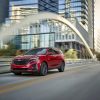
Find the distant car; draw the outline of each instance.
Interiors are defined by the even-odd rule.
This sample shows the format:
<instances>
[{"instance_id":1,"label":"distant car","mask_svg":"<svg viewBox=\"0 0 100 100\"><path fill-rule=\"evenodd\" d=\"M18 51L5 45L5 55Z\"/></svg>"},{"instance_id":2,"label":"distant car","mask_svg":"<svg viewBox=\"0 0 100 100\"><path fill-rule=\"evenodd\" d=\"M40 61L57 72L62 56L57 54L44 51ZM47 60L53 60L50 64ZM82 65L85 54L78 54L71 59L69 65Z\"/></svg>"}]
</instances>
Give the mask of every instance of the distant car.
<instances>
[{"instance_id":1,"label":"distant car","mask_svg":"<svg viewBox=\"0 0 100 100\"><path fill-rule=\"evenodd\" d=\"M11 71L16 75L20 75L22 73L28 72L32 73L36 72L43 76L45 76L48 72L48 70L53 69L58 69L59 72L63 72L65 68L65 65L64 56L62 52L56 48L34 48L36 49L32 49L28 51L23 55L17 56L12 60L11 67Z\"/></svg>"}]
</instances>

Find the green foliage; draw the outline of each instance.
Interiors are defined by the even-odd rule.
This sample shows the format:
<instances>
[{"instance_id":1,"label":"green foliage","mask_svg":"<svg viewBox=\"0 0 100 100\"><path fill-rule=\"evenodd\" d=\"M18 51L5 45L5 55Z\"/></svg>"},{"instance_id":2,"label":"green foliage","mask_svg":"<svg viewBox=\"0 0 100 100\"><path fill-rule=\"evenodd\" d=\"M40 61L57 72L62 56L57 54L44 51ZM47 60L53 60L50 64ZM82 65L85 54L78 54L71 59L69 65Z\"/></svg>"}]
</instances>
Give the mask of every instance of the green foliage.
<instances>
[{"instance_id":1,"label":"green foliage","mask_svg":"<svg viewBox=\"0 0 100 100\"><path fill-rule=\"evenodd\" d=\"M10 43L6 44L9 46L5 49L0 49L0 56L15 56L16 50L16 48L14 44Z\"/></svg>"},{"instance_id":2,"label":"green foliage","mask_svg":"<svg viewBox=\"0 0 100 100\"><path fill-rule=\"evenodd\" d=\"M22 55L26 52L23 50L17 50L16 52L16 56L21 55Z\"/></svg>"},{"instance_id":3,"label":"green foliage","mask_svg":"<svg viewBox=\"0 0 100 100\"><path fill-rule=\"evenodd\" d=\"M73 50L74 49L70 49L63 54L65 54L65 58L70 59L77 59L77 51Z\"/></svg>"},{"instance_id":4,"label":"green foliage","mask_svg":"<svg viewBox=\"0 0 100 100\"><path fill-rule=\"evenodd\" d=\"M96 56L99 61L100 61L100 53L96 53Z\"/></svg>"}]
</instances>

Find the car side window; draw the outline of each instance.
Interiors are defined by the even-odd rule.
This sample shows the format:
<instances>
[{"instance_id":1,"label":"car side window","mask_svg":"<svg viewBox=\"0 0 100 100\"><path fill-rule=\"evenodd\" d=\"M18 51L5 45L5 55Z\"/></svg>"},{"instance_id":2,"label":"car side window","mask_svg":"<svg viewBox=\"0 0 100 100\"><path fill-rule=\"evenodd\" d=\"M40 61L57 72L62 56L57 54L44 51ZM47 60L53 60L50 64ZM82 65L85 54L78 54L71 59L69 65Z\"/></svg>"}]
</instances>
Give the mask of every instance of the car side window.
<instances>
[{"instance_id":1,"label":"car side window","mask_svg":"<svg viewBox=\"0 0 100 100\"><path fill-rule=\"evenodd\" d=\"M48 52L50 52L55 55L55 54L59 54L59 52L53 49L49 49Z\"/></svg>"},{"instance_id":2,"label":"car side window","mask_svg":"<svg viewBox=\"0 0 100 100\"><path fill-rule=\"evenodd\" d=\"M59 54L59 52L55 50L53 50L54 52L54 54Z\"/></svg>"},{"instance_id":3,"label":"car side window","mask_svg":"<svg viewBox=\"0 0 100 100\"><path fill-rule=\"evenodd\" d=\"M56 54L55 50L51 49L49 49L48 52L51 52L53 55Z\"/></svg>"},{"instance_id":4,"label":"car side window","mask_svg":"<svg viewBox=\"0 0 100 100\"><path fill-rule=\"evenodd\" d=\"M51 49L49 49L48 52L50 52L54 55L59 54L61 54L61 52L57 50Z\"/></svg>"},{"instance_id":5,"label":"car side window","mask_svg":"<svg viewBox=\"0 0 100 100\"><path fill-rule=\"evenodd\" d=\"M51 49L50 49L47 51L53 54L53 50Z\"/></svg>"}]
</instances>

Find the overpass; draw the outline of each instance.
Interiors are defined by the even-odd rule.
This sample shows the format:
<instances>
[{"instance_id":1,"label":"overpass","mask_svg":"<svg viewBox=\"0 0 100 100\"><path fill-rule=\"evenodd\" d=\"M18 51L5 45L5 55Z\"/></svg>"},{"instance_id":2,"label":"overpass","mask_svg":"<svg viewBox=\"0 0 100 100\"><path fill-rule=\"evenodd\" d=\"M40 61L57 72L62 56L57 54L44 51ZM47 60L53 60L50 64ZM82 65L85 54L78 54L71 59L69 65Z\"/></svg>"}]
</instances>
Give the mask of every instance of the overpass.
<instances>
[{"instance_id":1,"label":"overpass","mask_svg":"<svg viewBox=\"0 0 100 100\"><path fill-rule=\"evenodd\" d=\"M75 26L70 23L72 22L70 22L66 19L56 14L48 12L41 12L43 13L39 13L35 15L31 15L26 17L22 20L20 20L22 21L18 23L14 23L9 26L5 28L2 28L1 32L0 30L0 36L1 34L0 39L6 39L6 40L9 38L5 37L9 35L7 34L11 35L12 34L13 36L14 31L21 29L21 27L29 26L31 23L36 23L36 21L41 20L49 19L47 20L51 19L52 21L52 19L63 23L65 24L75 32L80 38L84 44L84 45L92 58L94 59L95 58L91 50L90 49L89 45L88 44L79 31Z\"/></svg>"}]
</instances>

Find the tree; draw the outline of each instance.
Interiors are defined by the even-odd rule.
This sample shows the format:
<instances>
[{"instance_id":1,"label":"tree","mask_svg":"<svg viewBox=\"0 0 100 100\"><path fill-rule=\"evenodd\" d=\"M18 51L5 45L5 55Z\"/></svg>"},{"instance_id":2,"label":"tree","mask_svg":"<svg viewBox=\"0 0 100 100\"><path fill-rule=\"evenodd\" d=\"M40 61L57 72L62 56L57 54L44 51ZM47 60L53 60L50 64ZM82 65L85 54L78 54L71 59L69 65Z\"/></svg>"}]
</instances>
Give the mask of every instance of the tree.
<instances>
[{"instance_id":1,"label":"tree","mask_svg":"<svg viewBox=\"0 0 100 100\"><path fill-rule=\"evenodd\" d=\"M100 53L96 53L96 56L99 61L100 61Z\"/></svg>"},{"instance_id":2,"label":"tree","mask_svg":"<svg viewBox=\"0 0 100 100\"><path fill-rule=\"evenodd\" d=\"M8 44L7 42L8 47L5 49L1 49L0 52L0 56L15 56L16 50L16 49L15 45L9 42Z\"/></svg>"}]
</instances>

